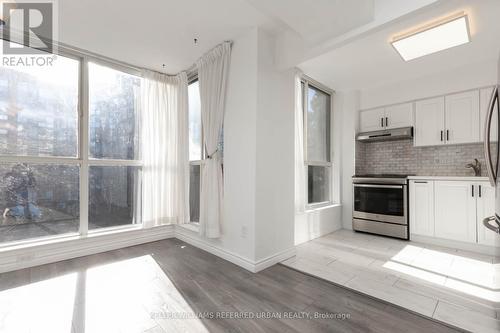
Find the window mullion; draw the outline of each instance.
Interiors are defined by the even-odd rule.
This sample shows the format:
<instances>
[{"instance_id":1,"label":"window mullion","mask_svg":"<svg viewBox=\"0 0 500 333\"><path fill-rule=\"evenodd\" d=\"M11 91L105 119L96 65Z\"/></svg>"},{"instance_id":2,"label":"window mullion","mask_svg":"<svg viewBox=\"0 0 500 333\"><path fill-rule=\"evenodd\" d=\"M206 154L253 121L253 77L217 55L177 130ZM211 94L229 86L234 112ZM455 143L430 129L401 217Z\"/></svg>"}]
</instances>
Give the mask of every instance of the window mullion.
<instances>
[{"instance_id":1,"label":"window mullion","mask_svg":"<svg viewBox=\"0 0 500 333\"><path fill-rule=\"evenodd\" d=\"M89 182L89 151L88 147L89 139L89 89L88 66L88 57L83 57L80 67L80 105L81 109L80 114L80 129L79 127L80 138L79 157L81 161L80 176L80 236L86 236L88 232L88 218Z\"/></svg>"}]
</instances>

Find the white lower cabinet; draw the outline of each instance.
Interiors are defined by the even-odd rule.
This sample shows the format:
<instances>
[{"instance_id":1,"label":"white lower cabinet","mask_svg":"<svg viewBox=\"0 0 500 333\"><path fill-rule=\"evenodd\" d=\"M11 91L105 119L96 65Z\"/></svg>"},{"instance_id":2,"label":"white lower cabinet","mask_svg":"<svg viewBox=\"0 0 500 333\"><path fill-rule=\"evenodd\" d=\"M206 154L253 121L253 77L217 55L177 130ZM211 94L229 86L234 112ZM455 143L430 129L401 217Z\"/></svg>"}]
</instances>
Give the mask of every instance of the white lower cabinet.
<instances>
[{"instance_id":1,"label":"white lower cabinet","mask_svg":"<svg viewBox=\"0 0 500 333\"><path fill-rule=\"evenodd\" d=\"M410 215L410 233L428 236L434 236L434 182L422 180L423 181L411 181L409 187L410 191L409 195Z\"/></svg>"},{"instance_id":2,"label":"white lower cabinet","mask_svg":"<svg viewBox=\"0 0 500 333\"><path fill-rule=\"evenodd\" d=\"M479 196L477 203L477 240L479 244L491 246L500 246L500 237L496 234L490 230L486 228L483 224L483 219L495 215L495 188L485 181L484 183L478 183Z\"/></svg>"},{"instance_id":3,"label":"white lower cabinet","mask_svg":"<svg viewBox=\"0 0 500 333\"><path fill-rule=\"evenodd\" d=\"M453 180L411 180L409 186L410 230L412 234L464 242L475 243L491 246L500 246L499 236L485 228L482 223L484 218L494 215L495 207L495 190L486 182L461 181Z\"/></svg>"},{"instance_id":4,"label":"white lower cabinet","mask_svg":"<svg viewBox=\"0 0 500 333\"><path fill-rule=\"evenodd\" d=\"M435 193L435 237L460 241L471 242L476 242L476 199L474 191L474 183L458 181L436 181L434 185Z\"/></svg>"}]
</instances>

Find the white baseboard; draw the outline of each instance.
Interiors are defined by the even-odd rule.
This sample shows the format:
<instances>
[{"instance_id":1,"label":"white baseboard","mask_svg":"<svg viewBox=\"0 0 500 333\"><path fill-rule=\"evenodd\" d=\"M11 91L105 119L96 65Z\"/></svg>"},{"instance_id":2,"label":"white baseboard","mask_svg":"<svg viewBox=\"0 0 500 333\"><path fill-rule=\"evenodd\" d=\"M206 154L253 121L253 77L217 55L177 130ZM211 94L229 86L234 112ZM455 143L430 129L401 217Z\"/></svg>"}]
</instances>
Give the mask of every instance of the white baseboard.
<instances>
[{"instance_id":1,"label":"white baseboard","mask_svg":"<svg viewBox=\"0 0 500 333\"><path fill-rule=\"evenodd\" d=\"M296 249L297 248L293 247L286 250L280 252L274 255L268 257L264 259L257 261L254 266L254 272L258 272L274 265L296 255Z\"/></svg>"},{"instance_id":2,"label":"white baseboard","mask_svg":"<svg viewBox=\"0 0 500 333\"><path fill-rule=\"evenodd\" d=\"M224 259L230 262L248 270L254 272L254 263L250 259L243 257L231 252L224 249L218 247L206 241L195 236L193 231L186 230L185 228L177 226L175 229L175 237L180 240L184 241L184 242L201 249L214 255Z\"/></svg>"},{"instance_id":3,"label":"white baseboard","mask_svg":"<svg viewBox=\"0 0 500 333\"><path fill-rule=\"evenodd\" d=\"M176 238L226 260L243 268L254 273L258 272L282 261L294 256L296 252L294 247L257 261L254 261L231 252L216 246L203 239L196 237L192 231L180 226L176 226L175 231L175 236Z\"/></svg>"},{"instance_id":4,"label":"white baseboard","mask_svg":"<svg viewBox=\"0 0 500 333\"><path fill-rule=\"evenodd\" d=\"M293 247L257 261L252 260L226 250L215 245L204 239L197 237L196 232L183 227L171 225L166 225L153 228L124 230L92 235L85 237L76 236L49 240L36 245L30 244L20 245L12 248L0 249L0 273L41 265L74 258L156 241L169 238L176 238L237 265L247 270L255 273L274 265L295 255L295 247Z\"/></svg>"},{"instance_id":5,"label":"white baseboard","mask_svg":"<svg viewBox=\"0 0 500 333\"><path fill-rule=\"evenodd\" d=\"M174 227L170 225L146 229L141 229L123 230L101 234L92 235L84 238L77 236L69 238L62 238L34 246L23 245L9 249L0 250L0 273L10 271L26 268L79 257L113 250L117 249L141 244L175 237Z\"/></svg>"},{"instance_id":6,"label":"white baseboard","mask_svg":"<svg viewBox=\"0 0 500 333\"><path fill-rule=\"evenodd\" d=\"M456 249L468 251L483 254L495 256L500 256L500 248L473 243L462 242L458 241L443 239L434 237L426 236L411 234L410 237L411 241L423 243Z\"/></svg>"}]
</instances>

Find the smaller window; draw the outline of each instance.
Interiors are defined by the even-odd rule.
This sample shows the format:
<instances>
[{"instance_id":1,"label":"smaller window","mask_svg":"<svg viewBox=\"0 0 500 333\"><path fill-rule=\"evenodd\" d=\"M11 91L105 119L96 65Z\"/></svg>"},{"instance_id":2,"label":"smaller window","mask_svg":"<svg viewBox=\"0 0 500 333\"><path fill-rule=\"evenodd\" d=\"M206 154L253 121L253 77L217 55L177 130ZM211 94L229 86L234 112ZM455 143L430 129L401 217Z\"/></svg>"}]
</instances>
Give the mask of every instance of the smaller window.
<instances>
[{"instance_id":1,"label":"smaller window","mask_svg":"<svg viewBox=\"0 0 500 333\"><path fill-rule=\"evenodd\" d=\"M202 159L202 129L201 108L200 101L199 82L194 80L188 87L189 119L189 157L190 161L197 161Z\"/></svg>"},{"instance_id":2,"label":"smaller window","mask_svg":"<svg viewBox=\"0 0 500 333\"><path fill-rule=\"evenodd\" d=\"M200 189L201 191L200 185L201 185L200 181L200 177L201 165L192 164L190 167L189 198L190 216L191 222L199 222L200 212Z\"/></svg>"},{"instance_id":3,"label":"smaller window","mask_svg":"<svg viewBox=\"0 0 500 333\"><path fill-rule=\"evenodd\" d=\"M332 172L333 166L331 160L331 95L315 86L310 82L305 79L302 83L302 87L304 114L304 121L305 159L307 178L307 201L309 205L325 204L332 201Z\"/></svg>"},{"instance_id":4,"label":"smaller window","mask_svg":"<svg viewBox=\"0 0 500 333\"><path fill-rule=\"evenodd\" d=\"M190 163L189 198L190 222L199 222L200 208L201 174L202 163L203 157L203 148L202 125L201 108L199 86L199 82L196 80L190 83L188 87L189 119L189 157Z\"/></svg>"},{"instance_id":5,"label":"smaller window","mask_svg":"<svg viewBox=\"0 0 500 333\"><path fill-rule=\"evenodd\" d=\"M316 166L308 166L308 204L326 202L330 201L330 167Z\"/></svg>"}]
</instances>

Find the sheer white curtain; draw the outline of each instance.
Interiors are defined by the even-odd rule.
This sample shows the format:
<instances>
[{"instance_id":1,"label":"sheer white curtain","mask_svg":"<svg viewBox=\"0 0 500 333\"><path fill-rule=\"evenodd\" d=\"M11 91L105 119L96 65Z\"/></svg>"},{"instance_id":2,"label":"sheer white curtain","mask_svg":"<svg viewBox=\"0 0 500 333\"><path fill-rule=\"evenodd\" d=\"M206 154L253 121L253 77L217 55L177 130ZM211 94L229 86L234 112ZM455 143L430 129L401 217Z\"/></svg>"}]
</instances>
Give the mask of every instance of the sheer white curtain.
<instances>
[{"instance_id":1,"label":"sheer white curtain","mask_svg":"<svg viewBox=\"0 0 500 333\"><path fill-rule=\"evenodd\" d=\"M221 226L223 213L223 178L221 160L217 147L223 123L227 82L230 59L230 52L231 46L230 42L224 42L213 49L197 61L198 77L200 89L201 111L202 115L203 133L207 157L202 169L202 176L200 206L200 233L209 238L218 238L221 233Z\"/></svg>"},{"instance_id":2,"label":"sheer white curtain","mask_svg":"<svg viewBox=\"0 0 500 333\"><path fill-rule=\"evenodd\" d=\"M189 221L189 173L188 150L188 112L187 79L185 72L175 76L169 76L145 70L142 85L142 123L143 195L143 222L146 227L172 223L184 223Z\"/></svg>"},{"instance_id":3,"label":"sheer white curtain","mask_svg":"<svg viewBox=\"0 0 500 333\"><path fill-rule=\"evenodd\" d=\"M301 79L302 73L298 70L296 70L295 79L295 155L295 213L302 213L305 211L306 199L306 186L305 173L304 150L303 110L302 89Z\"/></svg>"}]
</instances>

